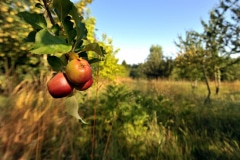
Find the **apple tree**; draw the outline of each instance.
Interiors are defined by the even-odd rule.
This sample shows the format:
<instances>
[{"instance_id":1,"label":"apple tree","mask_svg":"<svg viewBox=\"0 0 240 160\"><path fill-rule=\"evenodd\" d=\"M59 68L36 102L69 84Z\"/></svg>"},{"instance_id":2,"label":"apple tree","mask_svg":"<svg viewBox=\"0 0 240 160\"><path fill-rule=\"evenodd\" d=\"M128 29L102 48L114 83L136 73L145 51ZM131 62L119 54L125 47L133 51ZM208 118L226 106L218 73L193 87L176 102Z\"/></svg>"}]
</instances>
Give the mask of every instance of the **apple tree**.
<instances>
[{"instance_id":1,"label":"apple tree","mask_svg":"<svg viewBox=\"0 0 240 160\"><path fill-rule=\"evenodd\" d=\"M203 33L199 33L192 31L187 32L185 41L180 35L179 39L179 43L175 43L179 49L179 53L176 62L181 66L186 66L183 68L192 73L189 75L197 75L194 73L198 72L201 77L205 80L208 91L208 95L204 102L210 102L211 89L209 86L209 78L214 79L216 87L216 94L218 94L220 89L221 71L227 68L236 63L240 61L239 57L233 61L229 61L232 55L239 53L240 49L239 46L239 7L238 0L226 0L224 1L220 1L219 5L213 9L210 13L210 18L208 22L201 21L204 30Z\"/></svg>"},{"instance_id":2,"label":"apple tree","mask_svg":"<svg viewBox=\"0 0 240 160\"><path fill-rule=\"evenodd\" d=\"M48 81L48 92L55 98L62 98L66 97L67 110L69 114L84 122L78 114L78 105L74 94L74 90L83 91L89 88L93 84L94 80L93 72L99 68L91 67L94 63L98 63L104 59L106 52L99 42L89 38L88 33L88 28L84 17L82 8L86 6L86 4L92 1L83 1L79 2L80 8L78 8L69 0L54 0L50 1L46 0L38 1L35 6L38 7L38 12L32 12L28 10L22 11L18 13L18 16L22 18L26 22L31 25L32 29L28 34L26 39L30 46L29 50L32 55L43 55L47 56L47 61L49 65L56 74Z\"/></svg>"}]
</instances>

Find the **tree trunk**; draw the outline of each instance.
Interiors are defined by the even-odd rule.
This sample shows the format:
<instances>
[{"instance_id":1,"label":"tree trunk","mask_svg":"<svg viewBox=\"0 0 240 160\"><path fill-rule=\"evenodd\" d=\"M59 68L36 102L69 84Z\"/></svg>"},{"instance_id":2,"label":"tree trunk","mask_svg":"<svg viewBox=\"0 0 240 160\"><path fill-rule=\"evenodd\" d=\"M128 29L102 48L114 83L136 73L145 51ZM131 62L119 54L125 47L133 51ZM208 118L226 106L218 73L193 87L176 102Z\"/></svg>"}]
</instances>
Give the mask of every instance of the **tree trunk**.
<instances>
[{"instance_id":1,"label":"tree trunk","mask_svg":"<svg viewBox=\"0 0 240 160\"><path fill-rule=\"evenodd\" d=\"M215 92L217 96L220 90L220 89L221 75L219 67L215 67L215 75L214 76L215 80L216 92Z\"/></svg>"},{"instance_id":2,"label":"tree trunk","mask_svg":"<svg viewBox=\"0 0 240 160\"><path fill-rule=\"evenodd\" d=\"M197 86L197 80L192 81L191 79L191 81L192 93L195 94L195 92L194 92Z\"/></svg>"},{"instance_id":3,"label":"tree trunk","mask_svg":"<svg viewBox=\"0 0 240 160\"><path fill-rule=\"evenodd\" d=\"M206 104L210 103L211 89L209 85L209 83L206 70L204 63L203 61L202 66L203 71L206 87L207 85L208 94L204 102L204 104Z\"/></svg>"}]
</instances>

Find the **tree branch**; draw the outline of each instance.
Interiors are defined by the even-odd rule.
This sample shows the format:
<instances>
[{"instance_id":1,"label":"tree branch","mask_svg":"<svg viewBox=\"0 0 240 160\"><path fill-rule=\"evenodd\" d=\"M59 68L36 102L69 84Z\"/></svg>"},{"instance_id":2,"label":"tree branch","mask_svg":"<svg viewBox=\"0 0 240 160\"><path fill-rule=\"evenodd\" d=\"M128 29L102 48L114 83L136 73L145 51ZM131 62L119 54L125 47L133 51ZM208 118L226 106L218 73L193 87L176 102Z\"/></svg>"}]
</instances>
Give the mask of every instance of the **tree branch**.
<instances>
[{"instance_id":1,"label":"tree branch","mask_svg":"<svg viewBox=\"0 0 240 160\"><path fill-rule=\"evenodd\" d=\"M47 14L49 18L52 25L55 25L55 22L52 16L49 8L46 0L43 0L44 5L47 12Z\"/></svg>"}]
</instances>

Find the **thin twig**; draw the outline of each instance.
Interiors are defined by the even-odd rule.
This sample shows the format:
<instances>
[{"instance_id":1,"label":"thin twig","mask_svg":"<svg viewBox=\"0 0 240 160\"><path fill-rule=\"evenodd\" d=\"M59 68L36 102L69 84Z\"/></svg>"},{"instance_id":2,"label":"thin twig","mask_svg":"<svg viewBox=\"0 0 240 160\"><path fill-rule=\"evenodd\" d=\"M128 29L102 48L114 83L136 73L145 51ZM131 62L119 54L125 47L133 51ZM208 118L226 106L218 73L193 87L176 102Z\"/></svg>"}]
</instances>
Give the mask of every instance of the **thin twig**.
<instances>
[{"instance_id":1,"label":"thin twig","mask_svg":"<svg viewBox=\"0 0 240 160\"><path fill-rule=\"evenodd\" d=\"M97 110L96 108L98 104L99 88L100 90L101 85L99 85L99 78L100 66L98 61L97 65L96 78L96 87L97 85L96 92L96 98L94 108L94 118L92 122L92 149L91 156L91 160L94 160L95 158L95 138L96 124Z\"/></svg>"},{"instance_id":2,"label":"thin twig","mask_svg":"<svg viewBox=\"0 0 240 160\"><path fill-rule=\"evenodd\" d=\"M96 119L96 108L94 108L94 119L92 123L92 149L91 156L91 160L94 160L95 158L95 133Z\"/></svg>"},{"instance_id":3,"label":"thin twig","mask_svg":"<svg viewBox=\"0 0 240 160\"><path fill-rule=\"evenodd\" d=\"M109 146L110 141L110 137L111 137L113 126L112 128L113 123L110 127L110 130L108 135L106 144L105 145L103 156L103 160L106 159L107 150Z\"/></svg>"},{"instance_id":4,"label":"thin twig","mask_svg":"<svg viewBox=\"0 0 240 160\"><path fill-rule=\"evenodd\" d=\"M55 25L55 22L53 18L47 3L46 0L43 0L44 5L47 12L47 14L49 18L52 25Z\"/></svg>"}]
</instances>

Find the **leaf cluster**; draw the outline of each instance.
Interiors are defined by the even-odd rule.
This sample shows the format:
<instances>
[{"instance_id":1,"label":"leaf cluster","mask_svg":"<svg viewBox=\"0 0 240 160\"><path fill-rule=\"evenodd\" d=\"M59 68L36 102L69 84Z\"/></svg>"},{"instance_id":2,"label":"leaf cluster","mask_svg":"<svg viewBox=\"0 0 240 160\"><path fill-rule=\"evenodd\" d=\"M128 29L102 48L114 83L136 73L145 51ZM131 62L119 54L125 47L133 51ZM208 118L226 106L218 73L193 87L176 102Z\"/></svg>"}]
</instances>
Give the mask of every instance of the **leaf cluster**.
<instances>
[{"instance_id":1,"label":"leaf cluster","mask_svg":"<svg viewBox=\"0 0 240 160\"><path fill-rule=\"evenodd\" d=\"M91 63L97 62L102 60L105 54L105 52L102 47L101 48L97 42L91 42L87 39L87 35L88 31L85 24L83 15L79 13L75 5L69 0L58 0L48 1L44 0L36 4L39 10L44 10L40 13L34 13L27 11L19 12L19 16L23 18L26 22L32 26L33 30L28 35L26 40L34 45L32 45L31 53L43 55L44 54L48 55L48 62L54 71L60 71L63 69L71 55L75 54L75 57L81 57L87 60ZM86 54L90 51L96 53L95 57L91 57L89 60L88 54Z\"/></svg>"}]
</instances>

